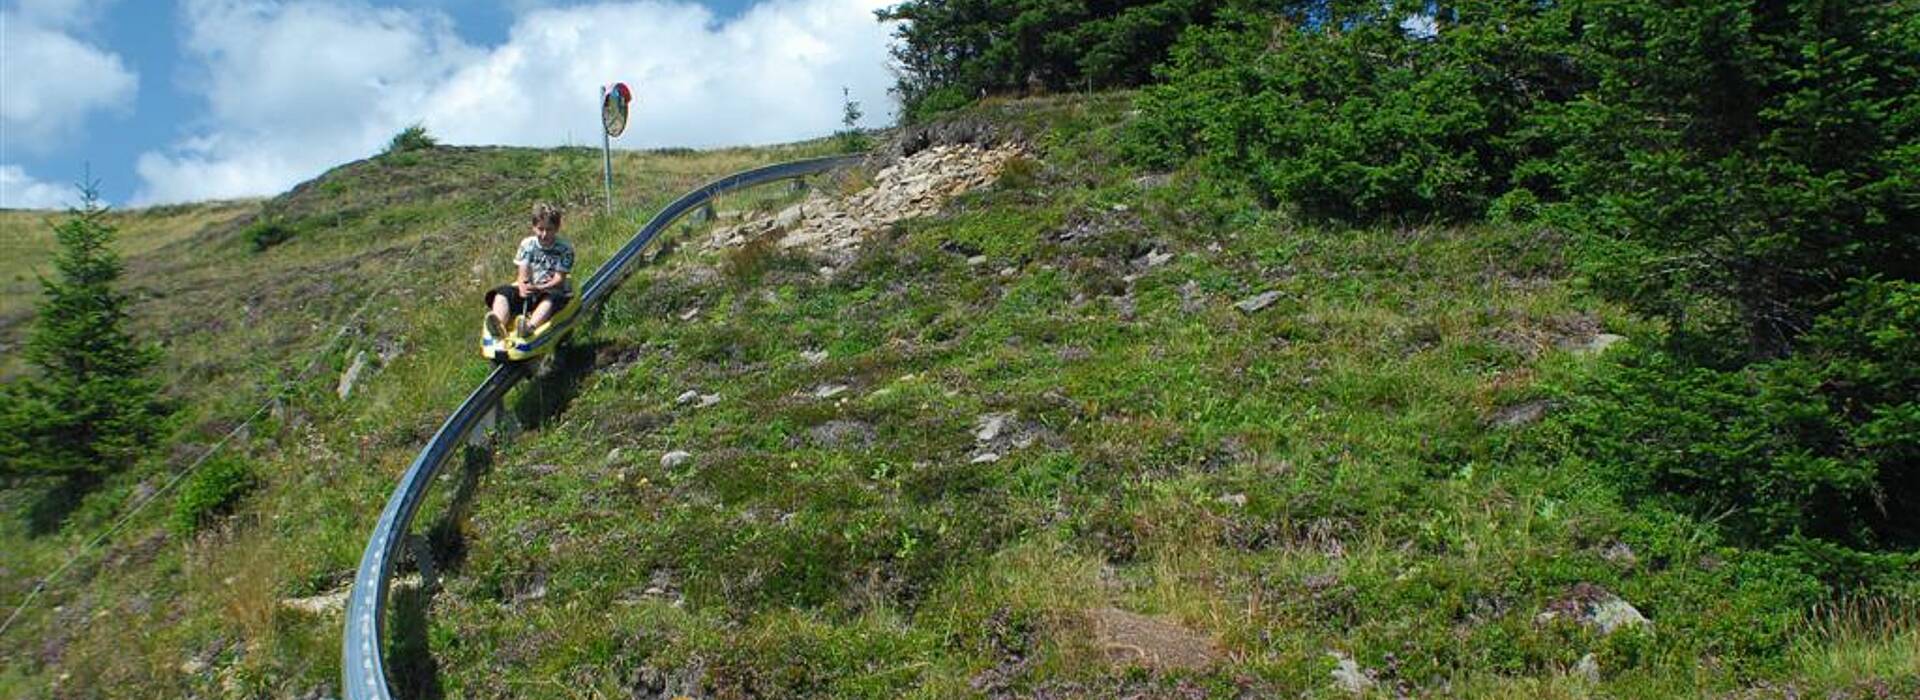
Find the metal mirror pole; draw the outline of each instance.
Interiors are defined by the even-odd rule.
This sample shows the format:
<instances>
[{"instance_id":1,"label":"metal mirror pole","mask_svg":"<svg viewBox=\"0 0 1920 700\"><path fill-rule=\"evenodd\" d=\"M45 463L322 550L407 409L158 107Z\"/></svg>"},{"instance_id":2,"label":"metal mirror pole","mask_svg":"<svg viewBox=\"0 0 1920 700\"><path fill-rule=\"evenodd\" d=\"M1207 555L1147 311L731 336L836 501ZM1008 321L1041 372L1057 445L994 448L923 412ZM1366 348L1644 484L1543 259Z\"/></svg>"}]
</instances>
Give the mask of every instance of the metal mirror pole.
<instances>
[{"instance_id":1,"label":"metal mirror pole","mask_svg":"<svg viewBox=\"0 0 1920 700\"><path fill-rule=\"evenodd\" d=\"M610 219L613 215L613 199L610 136L609 129L603 127L603 163L607 213ZM602 106L606 105L609 91L607 87L603 85L600 89L600 102Z\"/></svg>"}]
</instances>

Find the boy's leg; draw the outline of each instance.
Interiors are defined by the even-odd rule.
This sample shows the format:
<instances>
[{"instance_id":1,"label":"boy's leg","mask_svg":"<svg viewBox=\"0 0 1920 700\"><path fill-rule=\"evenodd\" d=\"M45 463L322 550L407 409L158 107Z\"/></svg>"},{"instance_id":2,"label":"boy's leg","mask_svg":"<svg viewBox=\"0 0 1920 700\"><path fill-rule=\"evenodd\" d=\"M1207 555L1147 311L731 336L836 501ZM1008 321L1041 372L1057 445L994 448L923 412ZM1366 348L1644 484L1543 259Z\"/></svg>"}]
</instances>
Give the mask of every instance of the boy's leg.
<instances>
[{"instance_id":1,"label":"boy's leg","mask_svg":"<svg viewBox=\"0 0 1920 700\"><path fill-rule=\"evenodd\" d=\"M529 316L527 324L529 329L537 328L542 323L551 315L554 306L552 297L542 295L538 304Z\"/></svg>"},{"instance_id":2,"label":"boy's leg","mask_svg":"<svg viewBox=\"0 0 1920 700\"><path fill-rule=\"evenodd\" d=\"M511 319L511 315L509 307L509 300L506 294L494 294L492 298L492 304L491 313L503 326Z\"/></svg>"}]
</instances>

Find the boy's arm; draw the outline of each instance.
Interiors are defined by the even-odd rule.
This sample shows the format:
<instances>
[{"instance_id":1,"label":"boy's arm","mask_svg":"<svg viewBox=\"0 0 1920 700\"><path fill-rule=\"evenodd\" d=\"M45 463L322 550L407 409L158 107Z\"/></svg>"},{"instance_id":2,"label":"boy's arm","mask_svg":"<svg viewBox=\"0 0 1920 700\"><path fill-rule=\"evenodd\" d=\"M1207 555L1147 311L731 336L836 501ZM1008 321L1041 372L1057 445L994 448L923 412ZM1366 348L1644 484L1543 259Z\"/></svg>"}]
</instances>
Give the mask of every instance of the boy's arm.
<instances>
[{"instance_id":1,"label":"boy's arm","mask_svg":"<svg viewBox=\"0 0 1920 700\"><path fill-rule=\"evenodd\" d=\"M516 265L517 271L516 278L513 284L516 287L525 289L528 285L530 272L530 266L523 261Z\"/></svg>"},{"instance_id":2,"label":"boy's arm","mask_svg":"<svg viewBox=\"0 0 1920 700\"><path fill-rule=\"evenodd\" d=\"M556 288L565 283L568 276L567 272L554 271L550 273L548 282L537 286L536 289L545 290Z\"/></svg>"}]
</instances>

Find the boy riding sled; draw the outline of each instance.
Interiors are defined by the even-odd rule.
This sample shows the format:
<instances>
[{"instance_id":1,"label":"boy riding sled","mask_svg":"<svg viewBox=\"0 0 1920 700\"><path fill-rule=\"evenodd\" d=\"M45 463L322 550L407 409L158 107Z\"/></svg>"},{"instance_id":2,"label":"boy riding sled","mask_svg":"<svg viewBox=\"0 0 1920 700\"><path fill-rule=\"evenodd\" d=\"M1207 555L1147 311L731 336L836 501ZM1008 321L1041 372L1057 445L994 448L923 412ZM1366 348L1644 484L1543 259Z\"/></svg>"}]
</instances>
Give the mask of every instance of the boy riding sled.
<instances>
[{"instance_id":1,"label":"boy riding sled","mask_svg":"<svg viewBox=\"0 0 1920 700\"><path fill-rule=\"evenodd\" d=\"M507 338L507 325L517 316L520 321L513 334L524 337L537 328L568 302L570 295L569 279L574 260L572 245L558 237L562 217L560 210L546 203L534 206L532 217L532 234L520 242L514 259L517 269L516 281L487 291L484 300L490 311L485 321L487 331L493 338Z\"/></svg>"}]
</instances>

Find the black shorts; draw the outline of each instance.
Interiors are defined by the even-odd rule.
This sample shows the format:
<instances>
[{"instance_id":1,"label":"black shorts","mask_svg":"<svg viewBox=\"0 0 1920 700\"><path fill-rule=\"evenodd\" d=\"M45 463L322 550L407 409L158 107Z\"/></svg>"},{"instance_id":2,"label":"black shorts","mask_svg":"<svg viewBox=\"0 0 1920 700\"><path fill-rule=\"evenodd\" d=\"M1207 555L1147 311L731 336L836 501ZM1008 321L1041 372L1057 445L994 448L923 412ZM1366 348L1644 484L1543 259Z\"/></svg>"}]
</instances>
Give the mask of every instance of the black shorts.
<instances>
[{"instance_id":1,"label":"black shorts","mask_svg":"<svg viewBox=\"0 0 1920 700\"><path fill-rule=\"evenodd\" d=\"M528 295L522 295L515 286L510 284L500 286L488 291L484 297L484 305L491 310L496 296L504 296L507 301L510 315L522 315L528 313L543 300L553 300L553 312L564 308L570 299L570 295L565 293L547 292L534 292Z\"/></svg>"}]
</instances>

